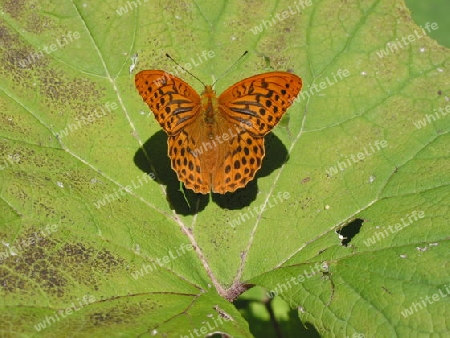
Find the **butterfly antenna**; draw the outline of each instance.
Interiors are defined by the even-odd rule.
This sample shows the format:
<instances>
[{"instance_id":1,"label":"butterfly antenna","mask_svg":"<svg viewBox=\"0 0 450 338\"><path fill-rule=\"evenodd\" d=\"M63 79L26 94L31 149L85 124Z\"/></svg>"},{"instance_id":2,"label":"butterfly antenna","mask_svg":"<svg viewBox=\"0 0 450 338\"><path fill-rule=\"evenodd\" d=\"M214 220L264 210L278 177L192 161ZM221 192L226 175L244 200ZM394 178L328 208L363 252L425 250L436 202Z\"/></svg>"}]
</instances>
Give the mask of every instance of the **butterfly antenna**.
<instances>
[{"instance_id":1,"label":"butterfly antenna","mask_svg":"<svg viewBox=\"0 0 450 338\"><path fill-rule=\"evenodd\" d=\"M218 81L220 79L230 72L236 65L248 52L249 51L245 51L234 63L231 67L215 80L212 86L213 88Z\"/></svg>"},{"instance_id":2,"label":"butterfly antenna","mask_svg":"<svg viewBox=\"0 0 450 338\"><path fill-rule=\"evenodd\" d=\"M200 79L191 73L182 66L177 62L167 53L166 52L166 57L167 57L177 65L183 70L189 74L194 78L198 80L199 82L203 84L203 86L206 86Z\"/></svg>"}]
</instances>

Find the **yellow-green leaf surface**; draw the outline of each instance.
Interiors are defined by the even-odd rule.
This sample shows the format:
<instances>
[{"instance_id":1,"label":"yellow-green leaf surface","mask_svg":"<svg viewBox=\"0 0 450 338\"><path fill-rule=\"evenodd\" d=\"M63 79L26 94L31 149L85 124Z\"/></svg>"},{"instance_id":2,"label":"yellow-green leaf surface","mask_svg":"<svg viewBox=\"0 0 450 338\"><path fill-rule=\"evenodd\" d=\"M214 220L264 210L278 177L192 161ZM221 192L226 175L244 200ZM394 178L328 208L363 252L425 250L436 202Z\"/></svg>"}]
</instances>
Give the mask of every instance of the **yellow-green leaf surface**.
<instances>
[{"instance_id":1,"label":"yellow-green leaf surface","mask_svg":"<svg viewBox=\"0 0 450 338\"><path fill-rule=\"evenodd\" d=\"M448 336L450 311L449 234L450 167L449 150L450 110L449 51L424 34L435 26L415 26L403 1L385 0L359 1L87 1L28 1L0 0L0 287L0 335L7 337L136 337L194 337L222 333L235 337L252 337L248 324L230 301L254 284L284 298L304 322L311 322L323 336ZM266 156L256 178L247 187L232 194L205 196L182 190L167 156L167 138L133 85L135 72L145 69L162 69L178 75L201 93L204 86L167 59L166 52L208 85L224 73L215 86L218 93L245 77L273 70L292 71L304 80L303 92L274 131L266 137ZM231 67L246 49L250 53Z\"/></svg>"}]
</instances>

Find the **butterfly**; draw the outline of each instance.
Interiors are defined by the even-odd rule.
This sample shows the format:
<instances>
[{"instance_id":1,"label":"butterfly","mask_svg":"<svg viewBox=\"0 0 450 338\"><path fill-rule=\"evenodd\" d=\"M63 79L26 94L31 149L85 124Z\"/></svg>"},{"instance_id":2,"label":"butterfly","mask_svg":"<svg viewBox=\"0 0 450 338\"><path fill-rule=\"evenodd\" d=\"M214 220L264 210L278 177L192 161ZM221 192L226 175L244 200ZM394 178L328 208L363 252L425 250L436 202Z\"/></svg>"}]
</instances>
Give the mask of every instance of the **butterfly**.
<instances>
[{"instance_id":1,"label":"butterfly","mask_svg":"<svg viewBox=\"0 0 450 338\"><path fill-rule=\"evenodd\" d=\"M135 75L135 85L140 95L152 111L157 121L168 136L168 152L171 162L171 166L185 187L201 194L215 193L224 194L246 186L260 168L265 155L264 136L272 130L295 100L302 87L302 79L296 75L286 72L269 72L253 76L238 82L227 89L218 97L212 87L207 84L201 96L187 83L181 79L161 70L144 70Z\"/></svg>"}]
</instances>

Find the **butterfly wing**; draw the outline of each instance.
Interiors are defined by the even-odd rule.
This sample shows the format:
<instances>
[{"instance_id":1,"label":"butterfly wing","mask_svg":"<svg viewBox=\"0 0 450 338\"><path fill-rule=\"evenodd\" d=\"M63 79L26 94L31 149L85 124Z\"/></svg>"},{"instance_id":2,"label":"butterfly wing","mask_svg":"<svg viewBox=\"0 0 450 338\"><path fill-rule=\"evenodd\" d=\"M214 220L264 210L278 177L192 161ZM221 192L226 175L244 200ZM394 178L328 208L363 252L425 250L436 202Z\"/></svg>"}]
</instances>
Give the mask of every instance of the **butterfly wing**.
<instances>
[{"instance_id":1,"label":"butterfly wing","mask_svg":"<svg viewBox=\"0 0 450 338\"><path fill-rule=\"evenodd\" d=\"M154 114L157 121L168 135L175 135L188 125L194 122L201 108L201 101L200 97L194 89L184 81L165 72L160 70L144 70L135 75L135 83L137 90Z\"/></svg>"},{"instance_id":2,"label":"butterfly wing","mask_svg":"<svg viewBox=\"0 0 450 338\"><path fill-rule=\"evenodd\" d=\"M272 72L254 76L243 80L230 87L221 94L218 99L219 107L219 117L220 125L227 125L230 130L235 130L235 136L230 138L219 148L221 163L216 167L216 171L213 175L212 190L219 193L231 192L243 187L254 178L255 174L260 168L265 155L264 142L264 136L272 130L295 99L302 88L302 80L296 75L285 72ZM218 134L226 135L222 129Z\"/></svg>"},{"instance_id":3,"label":"butterfly wing","mask_svg":"<svg viewBox=\"0 0 450 338\"><path fill-rule=\"evenodd\" d=\"M202 110L200 97L194 89L184 81L165 72L160 70L145 70L138 73L135 78L135 83L137 90L154 114L157 121L168 135L168 154L171 160L171 166L176 173L179 180L185 184L186 188L205 194L209 193L210 189L207 170L205 170L200 158L195 152L195 147L199 137L195 121Z\"/></svg>"},{"instance_id":4,"label":"butterfly wing","mask_svg":"<svg viewBox=\"0 0 450 338\"><path fill-rule=\"evenodd\" d=\"M286 72L269 72L244 79L225 90L219 97L219 109L224 116L232 123L239 125L253 135L261 138L271 131L295 100L302 87L302 79L294 74Z\"/></svg>"},{"instance_id":5,"label":"butterfly wing","mask_svg":"<svg viewBox=\"0 0 450 338\"><path fill-rule=\"evenodd\" d=\"M199 144L195 136L195 125L191 125L174 136L169 136L168 141L169 156L171 160L171 166L176 173L179 180L184 183L185 187L192 190L197 193L207 194L211 191L210 182L210 172L206 169L204 156L209 154L202 155L199 150Z\"/></svg>"},{"instance_id":6,"label":"butterfly wing","mask_svg":"<svg viewBox=\"0 0 450 338\"><path fill-rule=\"evenodd\" d=\"M295 75L283 72L274 72L254 76L241 81L227 89L218 99L215 123L211 125L208 119L197 119L205 109L209 112L212 108L211 103L214 99L214 92L208 93L208 108L202 108L200 96L184 81L159 70L146 70L137 74L135 80L137 90L153 112L156 119L169 136L168 141L169 155L172 167L186 187L198 193L206 194L210 191L223 194L243 187L253 178L260 167L264 156L264 137L277 123L298 94L302 85L301 79ZM215 138L211 136L223 136L223 140Z\"/></svg>"},{"instance_id":7,"label":"butterfly wing","mask_svg":"<svg viewBox=\"0 0 450 338\"><path fill-rule=\"evenodd\" d=\"M253 179L257 171L261 166L262 160L265 155L264 142L264 137L256 138L246 131L232 126L227 120L226 122L230 127L219 134L223 136L229 135L228 140L220 145L216 150L218 154L217 161L217 165L213 174L211 187L213 192L223 194L227 192L233 192L238 189L246 186L247 183Z\"/></svg>"}]
</instances>

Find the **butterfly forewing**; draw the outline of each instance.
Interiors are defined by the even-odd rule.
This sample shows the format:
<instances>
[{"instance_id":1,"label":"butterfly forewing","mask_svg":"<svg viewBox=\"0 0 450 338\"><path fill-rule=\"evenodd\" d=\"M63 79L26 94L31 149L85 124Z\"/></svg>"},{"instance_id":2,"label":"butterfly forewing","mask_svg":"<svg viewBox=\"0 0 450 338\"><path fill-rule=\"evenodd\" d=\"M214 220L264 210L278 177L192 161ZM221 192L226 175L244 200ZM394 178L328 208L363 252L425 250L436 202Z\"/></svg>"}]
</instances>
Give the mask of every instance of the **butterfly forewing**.
<instances>
[{"instance_id":1,"label":"butterfly forewing","mask_svg":"<svg viewBox=\"0 0 450 338\"><path fill-rule=\"evenodd\" d=\"M182 80L163 71L159 70L145 70L138 73L135 78L135 84L141 96L148 105L154 114L156 119L163 129L170 135L174 135L184 128L189 124L194 122L201 107L200 105L201 101L200 97L192 87Z\"/></svg>"},{"instance_id":2,"label":"butterfly forewing","mask_svg":"<svg viewBox=\"0 0 450 338\"><path fill-rule=\"evenodd\" d=\"M219 102L221 113L225 115L230 122L240 125L253 135L261 137L270 132L293 102L302 88L302 79L295 75L287 72L271 72L254 76L243 80L230 87L221 94L219 98Z\"/></svg>"}]
</instances>

